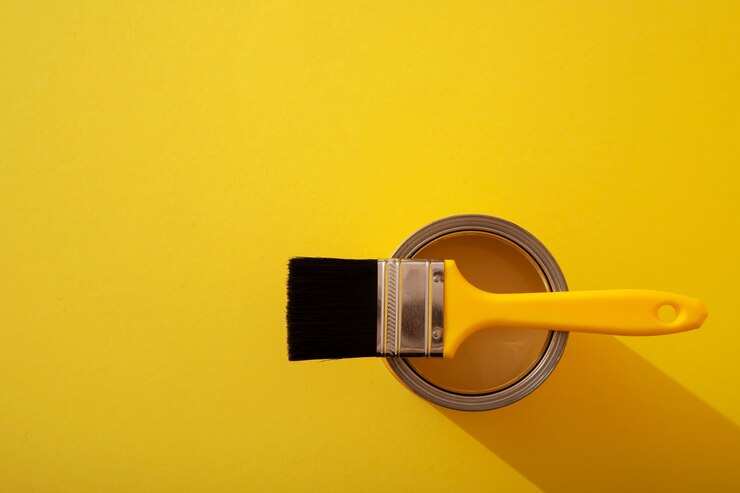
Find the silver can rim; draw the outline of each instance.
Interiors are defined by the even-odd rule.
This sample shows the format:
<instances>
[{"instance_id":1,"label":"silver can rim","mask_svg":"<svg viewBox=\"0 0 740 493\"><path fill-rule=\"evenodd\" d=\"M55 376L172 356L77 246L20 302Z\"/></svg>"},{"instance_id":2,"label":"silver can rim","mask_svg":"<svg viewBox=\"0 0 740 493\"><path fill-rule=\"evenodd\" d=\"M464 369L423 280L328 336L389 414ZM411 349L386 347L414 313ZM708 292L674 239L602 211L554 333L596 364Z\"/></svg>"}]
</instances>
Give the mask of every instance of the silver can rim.
<instances>
[{"instance_id":1,"label":"silver can rim","mask_svg":"<svg viewBox=\"0 0 740 493\"><path fill-rule=\"evenodd\" d=\"M551 331L547 347L536 365L523 377L508 387L495 392L476 395L463 395L440 388L425 379L415 371L405 358L385 358L390 369L402 383L419 396L435 404L451 409L465 411L485 411L507 406L525 397L542 384L555 368L564 352L569 332ZM392 254L392 258L410 258L424 246L440 237L459 232L484 232L505 238L526 252L537 264L544 274L550 291L567 291L568 287L562 271L552 255L538 239L520 226L498 217L478 214L463 214L442 218L424 226L407 238Z\"/></svg>"}]
</instances>

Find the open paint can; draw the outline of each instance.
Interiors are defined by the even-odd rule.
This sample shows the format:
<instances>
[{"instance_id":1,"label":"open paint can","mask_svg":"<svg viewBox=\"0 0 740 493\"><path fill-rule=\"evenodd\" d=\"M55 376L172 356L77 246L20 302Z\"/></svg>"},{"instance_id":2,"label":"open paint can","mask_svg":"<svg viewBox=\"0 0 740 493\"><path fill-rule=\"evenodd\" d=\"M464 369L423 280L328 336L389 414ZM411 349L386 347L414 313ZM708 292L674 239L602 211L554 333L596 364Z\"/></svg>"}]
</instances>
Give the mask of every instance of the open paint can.
<instances>
[{"instance_id":1,"label":"open paint can","mask_svg":"<svg viewBox=\"0 0 740 493\"><path fill-rule=\"evenodd\" d=\"M404 385L428 401L448 408L466 411L484 411L506 406L528 395L545 380L557 364L564 351L568 332L498 327L479 331L461 345L454 358L386 358L390 369ZM517 225L496 217L481 215L457 215L438 220L420 229L404 241L392 254L392 258L452 259L469 282L486 291L500 293L559 291L567 291L565 278L553 257L535 237Z\"/></svg>"}]
</instances>

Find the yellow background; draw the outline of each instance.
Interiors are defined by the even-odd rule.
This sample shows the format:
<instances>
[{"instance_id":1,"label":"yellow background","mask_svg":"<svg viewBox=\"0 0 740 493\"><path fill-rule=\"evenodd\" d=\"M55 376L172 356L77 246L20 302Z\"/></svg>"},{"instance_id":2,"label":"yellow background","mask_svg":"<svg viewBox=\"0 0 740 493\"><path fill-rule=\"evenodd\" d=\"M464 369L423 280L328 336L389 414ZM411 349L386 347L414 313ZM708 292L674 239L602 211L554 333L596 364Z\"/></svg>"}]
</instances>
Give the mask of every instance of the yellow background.
<instances>
[{"instance_id":1,"label":"yellow background","mask_svg":"<svg viewBox=\"0 0 740 493\"><path fill-rule=\"evenodd\" d=\"M0 490L9 492L188 491L729 491L740 486L740 334L738 284L740 280L740 9L738 2L210 2L5 2L0 7ZM711 315L703 330L671 336L633 339L573 334L560 366L539 390L513 406L490 413L468 414L438 409L401 387L378 360L287 363L284 320L286 261L292 255L382 257L416 229L437 218L466 211L500 216L520 224L541 239L559 261L572 289L633 287L675 291L704 299Z\"/></svg>"}]
</instances>

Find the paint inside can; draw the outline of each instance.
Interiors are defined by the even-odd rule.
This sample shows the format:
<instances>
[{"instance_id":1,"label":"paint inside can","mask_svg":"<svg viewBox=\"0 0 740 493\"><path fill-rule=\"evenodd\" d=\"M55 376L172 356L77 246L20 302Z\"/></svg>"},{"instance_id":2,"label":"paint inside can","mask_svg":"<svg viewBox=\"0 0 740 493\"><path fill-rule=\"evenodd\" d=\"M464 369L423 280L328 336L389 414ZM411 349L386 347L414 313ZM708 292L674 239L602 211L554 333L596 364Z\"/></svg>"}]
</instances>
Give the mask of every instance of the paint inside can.
<instances>
[{"instance_id":1,"label":"paint inside can","mask_svg":"<svg viewBox=\"0 0 740 493\"><path fill-rule=\"evenodd\" d=\"M467 411L485 411L512 404L535 390L552 372L564 351L568 336L567 332L496 327L480 331L463 343L453 359L386 358L386 364L394 375L407 387L426 400L448 408ZM469 282L481 289L497 293L565 291L567 286L561 270L548 250L532 235L517 225L493 216L467 214L444 218L424 226L405 240L392 254L392 258L452 259Z\"/></svg>"},{"instance_id":2,"label":"paint inside can","mask_svg":"<svg viewBox=\"0 0 740 493\"><path fill-rule=\"evenodd\" d=\"M508 387L526 375L539 361L547 346L551 331L543 330L496 327L482 330L466 340L459 348L454 358L446 359L409 359L409 363L424 378L440 388L463 394L480 394L492 392ZM541 269L524 250L502 237L480 232L460 232L443 236L422 247L414 256L415 258L454 259L464 277L475 286L488 292L501 293L514 293L548 291L547 281Z\"/></svg>"}]
</instances>

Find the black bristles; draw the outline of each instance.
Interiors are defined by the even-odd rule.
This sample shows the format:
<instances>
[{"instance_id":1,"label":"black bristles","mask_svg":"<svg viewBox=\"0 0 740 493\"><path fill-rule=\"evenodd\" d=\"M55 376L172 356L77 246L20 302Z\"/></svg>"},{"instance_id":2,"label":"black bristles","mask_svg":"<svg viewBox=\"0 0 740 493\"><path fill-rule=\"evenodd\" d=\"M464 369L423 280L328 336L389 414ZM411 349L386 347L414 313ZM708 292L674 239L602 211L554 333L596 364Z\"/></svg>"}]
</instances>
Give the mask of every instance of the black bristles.
<instances>
[{"instance_id":1,"label":"black bristles","mask_svg":"<svg viewBox=\"0 0 740 493\"><path fill-rule=\"evenodd\" d=\"M289 262L287 315L289 360L329 359L376 356L377 278L377 261L324 258L292 258Z\"/></svg>"}]
</instances>

